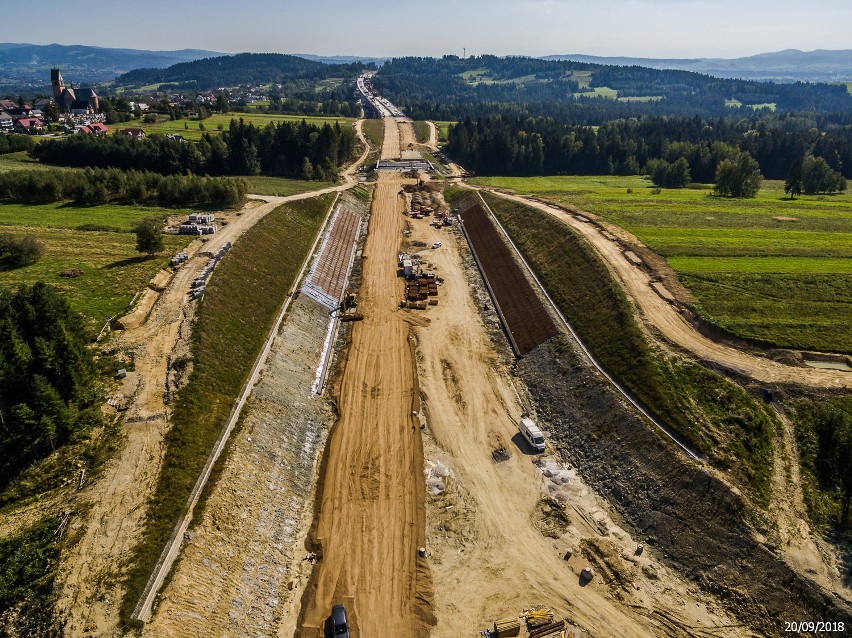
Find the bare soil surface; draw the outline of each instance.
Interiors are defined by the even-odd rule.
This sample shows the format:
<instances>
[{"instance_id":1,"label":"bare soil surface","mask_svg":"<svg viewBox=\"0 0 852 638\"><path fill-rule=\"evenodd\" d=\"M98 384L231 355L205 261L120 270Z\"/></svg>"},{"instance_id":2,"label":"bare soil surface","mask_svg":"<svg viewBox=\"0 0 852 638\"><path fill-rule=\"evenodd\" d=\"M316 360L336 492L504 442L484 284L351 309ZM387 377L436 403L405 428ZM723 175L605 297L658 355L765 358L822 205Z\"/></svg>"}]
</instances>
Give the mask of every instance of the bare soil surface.
<instances>
[{"instance_id":1,"label":"bare soil surface","mask_svg":"<svg viewBox=\"0 0 852 638\"><path fill-rule=\"evenodd\" d=\"M675 305L670 303L654 290L649 274L629 261L625 256L619 243L605 236L594 224L580 221L571 213L552 205L496 191L496 195L535 207L555 217L581 234L597 251L631 299L635 302L642 320L671 343L691 353L700 360L713 363L736 374L762 383L796 385L814 388L845 389L852 388L852 374L840 371L790 366L725 345L716 342L700 334Z\"/></svg>"},{"instance_id":2,"label":"bare soil surface","mask_svg":"<svg viewBox=\"0 0 852 638\"><path fill-rule=\"evenodd\" d=\"M669 629L670 625L703 629L717 636L747 636L710 596L703 595L672 571L662 566L651 550L636 555L637 541L618 523L606 504L582 481L583 470L567 464L553 445L544 456L534 456L518 433L517 422L530 400L522 381L512 376L512 357L465 241L457 230L435 229L425 220L412 220L410 242L427 244L442 240L442 248L421 255L445 282L440 290L439 305L419 315L416 326L418 371L424 413L420 416L426 428L427 530L429 561L433 574L437 623L431 636L452 638L465 635L536 604L546 604L590 636L642 636L681 635ZM581 582L580 571L591 564L599 574L589 585ZM501 447L509 458L498 463L492 454ZM573 547L575 555L565 561L566 552Z\"/></svg>"},{"instance_id":3,"label":"bare soil surface","mask_svg":"<svg viewBox=\"0 0 852 638\"><path fill-rule=\"evenodd\" d=\"M413 414L420 409L409 323L398 307L403 287L397 276L397 255L403 228L401 187L404 181L397 175L380 173L375 190L369 232L364 251L363 278L359 307L365 318L354 326L349 354L340 384L339 418L329 438L323 462L316 525L311 541L320 559L304 597L299 636L312 637L324 636L324 627L332 605L345 602L355 636L428 636L431 578L417 550L425 541L425 524L422 444L418 418ZM393 118L386 118L382 158L399 157L399 138Z\"/></svg>"},{"instance_id":4,"label":"bare soil surface","mask_svg":"<svg viewBox=\"0 0 852 638\"><path fill-rule=\"evenodd\" d=\"M807 576L827 589L842 592L846 600L852 600L852 591L843 580L834 549L821 539L815 537L808 523L808 514L803 499L801 484L799 459L794 427L786 414L779 410L776 414L783 425L775 444L776 453L772 479L772 501L770 511L776 523L779 548L787 563L797 571Z\"/></svg>"},{"instance_id":5,"label":"bare soil surface","mask_svg":"<svg viewBox=\"0 0 852 638\"><path fill-rule=\"evenodd\" d=\"M427 121L430 133L429 139L426 141L425 145L431 149L437 150L438 142L438 132L437 127L433 121Z\"/></svg>"},{"instance_id":6,"label":"bare soil surface","mask_svg":"<svg viewBox=\"0 0 852 638\"><path fill-rule=\"evenodd\" d=\"M411 148L415 148L419 145L416 139L416 134L414 130L413 124L410 120L397 118L396 122L399 133L399 144L400 150L405 150Z\"/></svg>"},{"instance_id":7,"label":"bare soil surface","mask_svg":"<svg viewBox=\"0 0 852 638\"><path fill-rule=\"evenodd\" d=\"M519 362L517 369L529 388L547 434L583 474L584 478L603 496L667 566L676 569L703 590L713 594L748 630L763 636L783 635L783 622L805 617L826 618L852 623L852 606L842 596L792 569L766 538L771 531L752 511L744 498L718 477L701 466L687 461L667 442L640 420L572 350L556 343L546 343Z\"/></svg>"},{"instance_id":8,"label":"bare soil surface","mask_svg":"<svg viewBox=\"0 0 852 638\"><path fill-rule=\"evenodd\" d=\"M232 437L224 466L209 496L197 524L190 530L169 585L163 590L155 615L143 634L149 636L274 636L283 618L294 615L290 609L300 595L301 576L309 567L300 546L311 515L310 500L317 457L333 414L325 400L311 395L311 387L327 327L329 314L323 306L303 295L293 302L249 401L239 431Z\"/></svg>"}]
</instances>

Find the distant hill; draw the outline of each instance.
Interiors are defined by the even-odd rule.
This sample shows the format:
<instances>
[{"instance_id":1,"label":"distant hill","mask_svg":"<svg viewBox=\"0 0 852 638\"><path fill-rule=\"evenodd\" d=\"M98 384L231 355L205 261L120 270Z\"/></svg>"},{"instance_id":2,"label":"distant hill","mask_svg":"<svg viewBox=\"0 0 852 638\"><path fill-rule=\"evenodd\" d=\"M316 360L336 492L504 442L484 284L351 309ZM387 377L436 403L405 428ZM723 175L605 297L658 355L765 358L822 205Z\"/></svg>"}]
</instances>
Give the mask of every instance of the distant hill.
<instances>
[{"instance_id":1,"label":"distant hill","mask_svg":"<svg viewBox=\"0 0 852 638\"><path fill-rule=\"evenodd\" d=\"M49 85L49 71L51 67L60 67L67 79L76 83L85 83L111 80L116 76L141 67L163 68L182 62L221 55L217 52L191 49L172 51L156 51L97 47L78 45L39 45L15 43L0 43L0 83L5 84L19 83L25 85Z\"/></svg>"},{"instance_id":2,"label":"distant hill","mask_svg":"<svg viewBox=\"0 0 852 638\"><path fill-rule=\"evenodd\" d=\"M372 64L381 65L388 61L390 57L378 57L356 56L345 55L331 56L323 56L310 54L297 53L293 55L309 60L320 62L326 64L348 64L358 62L366 64Z\"/></svg>"},{"instance_id":3,"label":"distant hill","mask_svg":"<svg viewBox=\"0 0 852 638\"><path fill-rule=\"evenodd\" d=\"M448 120L487 116L498 111L519 116L532 113L588 124L599 124L612 119L645 115L706 116L711 117L749 113L762 109L781 112L852 113L852 97L845 86L837 83L786 83L720 78L691 71L649 68L636 65L605 65L588 62L483 55L469 57L445 56L439 59L418 57L396 58L383 65L374 79L374 86L415 120L428 119Z\"/></svg>"},{"instance_id":4,"label":"distant hill","mask_svg":"<svg viewBox=\"0 0 852 638\"><path fill-rule=\"evenodd\" d=\"M623 66L639 66L656 69L686 70L723 78L736 78L781 81L818 81L827 82L852 81L852 49L840 50L818 50L806 52L794 49L759 54L753 56L729 59L713 58L680 59L676 58L667 59L627 57L605 57L580 54L567 54L546 56L541 59L550 60L565 60L597 64Z\"/></svg>"},{"instance_id":5,"label":"distant hill","mask_svg":"<svg viewBox=\"0 0 852 638\"><path fill-rule=\"evenodd\" d=\"M354 77L364 65L359 63L343 64L327 64L291 55L268 53L242 53L234 55L208 58L177 64L164 69L153 68L133 70L116 78L116 86L143 86L153 84L167 83L203 89L251 84L281 83L298 79L313 80L335 77Z\"/></svg>"}]
</instances>

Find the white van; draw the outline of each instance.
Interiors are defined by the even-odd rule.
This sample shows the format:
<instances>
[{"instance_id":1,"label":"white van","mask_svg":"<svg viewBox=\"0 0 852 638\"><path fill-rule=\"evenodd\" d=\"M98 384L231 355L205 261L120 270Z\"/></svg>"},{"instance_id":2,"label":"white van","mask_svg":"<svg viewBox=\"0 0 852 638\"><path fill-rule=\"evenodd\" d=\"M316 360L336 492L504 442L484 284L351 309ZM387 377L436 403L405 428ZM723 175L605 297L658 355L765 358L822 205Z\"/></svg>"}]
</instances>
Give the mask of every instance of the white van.
<instances>
[{"instance_id":1,"label":"white van","mask_svg":"<svg viewBox=\"0 0 852 638\"><path fill-rule=\"evenodd\" d=\"M519 430L533 448L538 452L545 452L545 440L541 431L530 418L521 418L519 425Z\"/></svg>"}]
</instances>

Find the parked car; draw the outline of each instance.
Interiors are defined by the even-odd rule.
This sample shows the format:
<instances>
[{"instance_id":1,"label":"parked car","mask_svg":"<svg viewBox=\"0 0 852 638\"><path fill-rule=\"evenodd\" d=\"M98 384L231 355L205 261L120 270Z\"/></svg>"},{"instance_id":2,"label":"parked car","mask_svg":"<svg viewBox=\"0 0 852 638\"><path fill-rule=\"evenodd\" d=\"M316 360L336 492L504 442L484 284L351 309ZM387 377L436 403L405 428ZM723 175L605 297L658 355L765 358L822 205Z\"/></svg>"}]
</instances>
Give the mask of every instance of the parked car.
<instances>
[{"instance_id":1,"label":"parked car","mask_svg":"<svg viewBox=\"0 0 852 638\"><path fill-rule=\"evenodd\" d=\"M438 242L433 243L431 247L432 249L436 249L442 246L442 242L438 241Z\"/></svg>"},{"instance_id":2,"label":"parked car","mask_svg":"<svg viewBox=\"0 0 852 638\"><path fill-rule=\"evenodd\" d=\"M338 604L333 606L332 611L332 630L333 636L341 638L350 638L350 635L345 607L343 604Z\"/></svg>"}]
</instances>

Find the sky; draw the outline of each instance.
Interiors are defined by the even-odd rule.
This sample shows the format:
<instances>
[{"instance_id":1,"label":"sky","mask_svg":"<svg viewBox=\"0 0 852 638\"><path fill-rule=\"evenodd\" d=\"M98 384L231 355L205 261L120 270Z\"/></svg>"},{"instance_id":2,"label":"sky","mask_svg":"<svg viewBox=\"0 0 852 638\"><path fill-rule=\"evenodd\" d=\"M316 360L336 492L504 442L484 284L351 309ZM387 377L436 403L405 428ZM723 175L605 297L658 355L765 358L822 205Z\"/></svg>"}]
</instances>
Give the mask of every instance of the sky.
<instances>
[{"instance_id":1,"label":"sky","mask_svg":"<svg viewBox=\"0 0 852 638\"><path fill-rule=\"evenodd\" d=\"M242 51L374 56L463 54L540 55L572 53L645 57L736 57L791 48L804 50L852 48L852 2L845 0L444 0L387 3L328 0L252 0L246 3L229 0L93 0L73 5L57 0L39 0L37 12L30 3L2 1L0 42L51 43L162 50L193 48L231 53Z\"/></svg>"}]
</instances>

